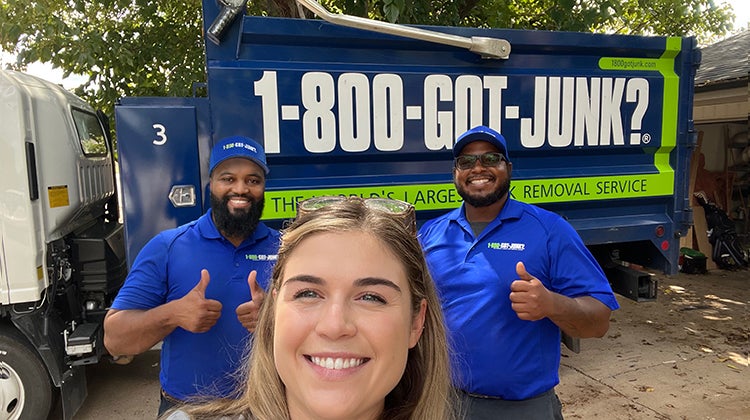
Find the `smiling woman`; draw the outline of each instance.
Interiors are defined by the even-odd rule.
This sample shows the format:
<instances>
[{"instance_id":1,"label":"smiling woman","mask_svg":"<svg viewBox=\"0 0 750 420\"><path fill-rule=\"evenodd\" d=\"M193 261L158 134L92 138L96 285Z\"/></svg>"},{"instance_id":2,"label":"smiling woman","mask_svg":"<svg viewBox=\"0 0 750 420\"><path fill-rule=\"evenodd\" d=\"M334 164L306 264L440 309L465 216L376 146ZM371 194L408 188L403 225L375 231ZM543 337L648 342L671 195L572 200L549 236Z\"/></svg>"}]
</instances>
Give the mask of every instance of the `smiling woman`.
<instances>
[{"instance_id":1,"label":"smiling woman","mask_svg":"<svg viewBox=\"0 0 750 420\"><path fill-rule=\"evenodd\" d=\"M385 396L396 387L405 369L409 351L421 337L427 301L423 298L413 305L404 268L392 252L383 246L378 238L368 232L317 233L300 243L287 261L276 298L274 353L276 369L285 385L290 418L315 418L325 413L338 418L377 419L384 409ZM331 264L330 256L341 255L345 249L347 256Z\"/></svg>"},{"instance_id":2,"label":"smiling woman","mask_svg":"<svg viewBox=\"0 0 750 420\"><path fill-rule=\"evenodd\" d=\"M170 415L169 420L189 418L300 419L386 419L445 420L457 418L458 407L451 387L447 339L440 305L419 244L411 226L396 214L368 204L360 198L336 199L325 206L303 213L284 231L268 297L263 303L248 364L242 371L246 378L235 400L217 401L185 407Z\"/></svg>"}]
</instances>

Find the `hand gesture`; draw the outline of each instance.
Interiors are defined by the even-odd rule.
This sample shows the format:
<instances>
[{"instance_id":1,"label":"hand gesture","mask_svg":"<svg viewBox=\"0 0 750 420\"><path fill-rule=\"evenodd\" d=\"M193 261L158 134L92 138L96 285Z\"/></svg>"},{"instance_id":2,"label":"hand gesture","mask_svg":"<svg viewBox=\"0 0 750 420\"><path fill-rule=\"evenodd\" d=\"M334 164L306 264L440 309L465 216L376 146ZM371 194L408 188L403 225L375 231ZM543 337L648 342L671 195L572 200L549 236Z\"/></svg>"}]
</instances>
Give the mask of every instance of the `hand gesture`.
<instances>
[{"instance_id":1,"label":"hand gesture","mask_svg":"<svg viewBox=\"0 0 750 420\"><path fill-rule=\"evenodd\" d=\"M550 291L545 288L541 281L531 275L527 272L523 263L519 261L516 266L516 271L519 278L511 283L511 287L510 299L512 308L520 319L532 321L543 319L550 313L553 302L553 297Z\"/></svg>"},{"instance_id":2,"label":"hand gesture","mask_svg":"<svg viewBox=\"0 0 750 420\"><path fill-rule=\"evenodd\" d=\"M205 295L210 279L208 271L204 268L201 272L201 277L199 282L192 290L179 300L178 325L188 331L195 333L201 333L210 330L220 317L221 313L222 305L219 301L211 299L206 299Z\"/></svg>"},{"instance_id":3,"label":"hand gesture","mask_svg":"<svg viewBox=\"0 0 750 420\"><path fill-rule=\"evenodd\" d=\"M253 333L257 325L260 307L265 297L265 292L257 283L256 278L257 274L255 270L250 272L248 278L248 282L250 289L250 301L240 304L236 309L236 313L239 321L249 332Z\"/></svg>"}]
</instances>

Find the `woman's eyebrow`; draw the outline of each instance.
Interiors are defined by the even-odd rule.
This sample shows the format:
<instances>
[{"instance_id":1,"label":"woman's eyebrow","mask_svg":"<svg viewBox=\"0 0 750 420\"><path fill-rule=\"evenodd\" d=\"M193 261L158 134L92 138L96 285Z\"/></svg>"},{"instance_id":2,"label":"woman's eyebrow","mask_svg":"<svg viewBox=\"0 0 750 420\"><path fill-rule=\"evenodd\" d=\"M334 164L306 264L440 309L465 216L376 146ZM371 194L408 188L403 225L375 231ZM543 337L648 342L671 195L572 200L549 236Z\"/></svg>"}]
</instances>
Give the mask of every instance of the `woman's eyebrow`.
<instances>
[{"instance_id":1,"label":"woman's eyebrow","mask_svg":"<svg viewBox=\"0 0 750 420\"><path fill-rule=\"evenodd\" d=\"M315 276L303 274L295 276L286 279L281 285L285 285L288 283L296 283L294 282L308 283L318 285L324 284L326 282L322 278Z\"/></svg>"},{"instance_id":2,"label":"woman's eyebrow","mask_svg":"<svg viewBox=\"0 0 750 420\"><path fill-rule=\"evenodd\" d=\"M389 287L395 290L401 294L401 288L394 282L390 280L382 278L376 277L364 277L366 278L357 279L355 282L355 286L359 287L368 286L376 286L380 285Z\"/></svg>"},{"instance_id":3,"label":"woman's eyebrow","mask_svg":"<svg viewBox=\"0 0 750 420\"><path fill-rule=\"evenodd\" d=\"M389 287L400 293L402 292L401 288L394 282L390 280L378 277L366 277L355 280L354 284L356 287L377 286L384 286ZM301 274L286 279L281 285L285 285L289 283L307 283L317 285L325 284L325 280L319 277L311 275Z\"/></svg>"}]
</instances>

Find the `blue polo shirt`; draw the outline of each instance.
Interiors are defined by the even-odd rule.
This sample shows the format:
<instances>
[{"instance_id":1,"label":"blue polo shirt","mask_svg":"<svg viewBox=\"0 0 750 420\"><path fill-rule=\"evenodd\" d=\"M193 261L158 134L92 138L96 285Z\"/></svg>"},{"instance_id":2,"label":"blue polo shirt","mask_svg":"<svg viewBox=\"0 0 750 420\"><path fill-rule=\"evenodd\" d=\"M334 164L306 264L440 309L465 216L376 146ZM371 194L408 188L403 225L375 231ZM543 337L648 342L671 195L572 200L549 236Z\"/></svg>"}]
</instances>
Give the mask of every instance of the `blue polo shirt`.
<instances>
[{"instance_id":1,"label":"blue polo shirt","mask_svg":"<svg viewBox=\"0 0 750 420\"><path fill-rule=\"evenodd\" d=\"M252 235L236 247L222 236L214 224L209 211L197 220L173 229L161 232L146 244L137 257L111 308L120 310L141 309L147 310L183 297L199 283L201 268L209 270L210 280L205 297L222 302L222 313L216 324L208 332L195 334L178 327L162 341L160 380L165 392L182 400L194 395L229 396L236 385L231 374L239 367L244 348L250 335L237 318L236 307L250 300L250 291L247 278L251 270L257 270L257 283L267 291L278 250L279 233L260 222Z\"/></svg>"},{"instance_id":2,"label":"blue polo shirt","mask_svg":"<svg viewBox=\"0 0 750 420\"><path fill-rule=\"evenodd\" d=\"M476 239L465 215L464 206L425 223L419 231L419 239L423 246L430 271L438 289L453 349L454 384L466 392L499 397L508 400L524 400L551 389L559 383L560 342L562 337L559 329L551 320L525 321L518 318L509 301L510 284L518 278L515 268L518 261L524 262L527 271L538 279L550 290L569 297L592 296L613 310L619 307L605 275L572 226L558 215L535 206L509 199L496 217Z\"/></svg>"}]
</instances>

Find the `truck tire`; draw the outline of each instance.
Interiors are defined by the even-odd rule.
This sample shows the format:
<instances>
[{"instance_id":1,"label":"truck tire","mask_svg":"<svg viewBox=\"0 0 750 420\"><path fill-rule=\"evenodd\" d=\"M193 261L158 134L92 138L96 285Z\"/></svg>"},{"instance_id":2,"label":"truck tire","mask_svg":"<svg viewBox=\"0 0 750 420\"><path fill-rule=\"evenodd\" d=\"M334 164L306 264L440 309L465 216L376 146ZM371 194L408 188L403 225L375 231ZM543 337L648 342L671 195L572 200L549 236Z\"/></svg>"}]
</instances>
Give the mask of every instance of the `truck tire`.
<instances>
[{"instance_id":1,"label":"truck tire","mask_svg":"<svg viewBox=\"0 0 750 420\"><path fill-rule=\"evenodd\" d=\"M46 369L36 352L21 334L9 327L0 327L0 420L11 419L46 419L49 414L52 398L52 386Z\"/></svg>"}]
</instances>

